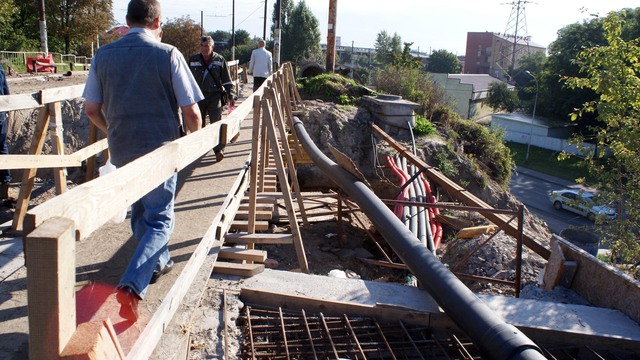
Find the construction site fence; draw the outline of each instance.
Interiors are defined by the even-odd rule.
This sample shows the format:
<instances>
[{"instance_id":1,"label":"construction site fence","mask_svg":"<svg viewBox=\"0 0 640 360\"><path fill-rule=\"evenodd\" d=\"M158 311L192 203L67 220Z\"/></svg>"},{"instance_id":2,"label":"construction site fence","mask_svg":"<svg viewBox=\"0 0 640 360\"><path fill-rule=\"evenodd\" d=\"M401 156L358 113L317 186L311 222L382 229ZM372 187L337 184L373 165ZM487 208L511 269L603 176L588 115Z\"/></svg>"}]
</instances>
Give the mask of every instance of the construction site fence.
<instances>
[{"instance_id":1,"label":"construction site fence","mask_svg":"<svg viewBox=\"0 0 640 360\"><path fill-rule=\"evenodd\" d=\"M17 66L26 68L27 64L27 58L47 57L44 52L24 52L4 51L0 51L0 63L7 65ZM68 54L49 52L48 54L53 57L54 63L69 64L71 63L76 64L89 65L91 62L91 57Z\"/></svg>"}]
</instances>

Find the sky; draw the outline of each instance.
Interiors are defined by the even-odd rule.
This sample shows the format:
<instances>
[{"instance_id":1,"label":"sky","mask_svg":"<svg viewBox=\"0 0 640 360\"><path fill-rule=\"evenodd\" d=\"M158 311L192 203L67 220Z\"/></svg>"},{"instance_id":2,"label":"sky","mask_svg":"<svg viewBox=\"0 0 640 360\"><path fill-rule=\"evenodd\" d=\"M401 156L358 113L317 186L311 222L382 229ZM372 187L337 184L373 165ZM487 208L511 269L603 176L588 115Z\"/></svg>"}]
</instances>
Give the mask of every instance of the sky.
<instances>
[{"instance_id":1,"label":"sky","mask_svg":"<svg viewBox=\"0 0 640 360\"><path fill-rule=\"evenodd\" d=\"M467 32L487 32L503 33L507 31L515 0L448 0L443 1L415 0L337 0L336 34L340 39L340 45L370 48L374 47L377 34L384 30L390 35L398 34L404 42L413 42L412 49L427 52L444 49L458 55L465 54ZM526 20L526 32L534 43L546 47L557 38L557 31L565 26L591 18L591 14L605 16L608 12L628 8L640 7L639 0L521 0ZM221 30L231 31L235 2L235 29L247 30L252 36L263 37L265 0L161 0L163 21L188 16L200 24L201 18L206 32ZM326 43L327 37L329 0L304 0L318 20L321 36L321 43ZM128 0L113 0L114 17L116 22L124 24ZM275 0L267 0L267 38L270 37L271 16ZM519 26L518 35L523 36L524 27Z\"/></svg>"}]
</instances>

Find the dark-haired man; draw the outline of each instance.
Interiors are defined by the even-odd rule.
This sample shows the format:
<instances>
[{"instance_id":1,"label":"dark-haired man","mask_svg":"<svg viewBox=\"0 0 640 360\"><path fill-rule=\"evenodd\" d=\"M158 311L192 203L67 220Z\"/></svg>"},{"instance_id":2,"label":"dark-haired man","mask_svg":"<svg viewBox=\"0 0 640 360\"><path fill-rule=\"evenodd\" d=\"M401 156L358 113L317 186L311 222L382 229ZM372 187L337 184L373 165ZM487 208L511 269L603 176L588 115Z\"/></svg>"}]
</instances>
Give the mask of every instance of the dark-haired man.
<instances>
[{"instance_id":1,"label":"dark-haired man","mask_svg":"<svg viewBox=\"0 0 640 360\"><path fill-rule=\"evenodd\" d=\"M223 107L222 100L223 92L226 92L228 102L230 106L234 106L233 85L225 57L213 51L214 45L214 40L209 36L202 36L200 40L200 53L190 57L189 62L189 67L205 98L198 103L201 114L203 128L206 124L206 118L208 114L210 123L221 120ZM216 156L216 161L221 161L224 157L224 150L225 144L220 144L213 148Z\"/></svg>"},{"instance_id":2,"label":"dark-haired man","mask_svg":"<svg viewBox=\"0 0 640 360\"><path fill-rule=\"evenodd\" d=\"M83 96L86 100L85 110L91 121L107 135L111 161L115 166L120 167L180 137L180 109L186 130L193 132L201 128L201 118L197 103L203 96L194 79L182 54L174 47L160 42L161 32L161 8L158 0L132 0L128 5L126 20L130 30L123 38L100 48L94 56ZM138 320L137 303L144 297L150 283L171 269L173 265L167 246L174 224L174 202L177 178L175 174L133 204L131 210L131 227L138 245L118 285L117 298L121 305L120 315L132 321Z\"/></svg>"}]
</instances>

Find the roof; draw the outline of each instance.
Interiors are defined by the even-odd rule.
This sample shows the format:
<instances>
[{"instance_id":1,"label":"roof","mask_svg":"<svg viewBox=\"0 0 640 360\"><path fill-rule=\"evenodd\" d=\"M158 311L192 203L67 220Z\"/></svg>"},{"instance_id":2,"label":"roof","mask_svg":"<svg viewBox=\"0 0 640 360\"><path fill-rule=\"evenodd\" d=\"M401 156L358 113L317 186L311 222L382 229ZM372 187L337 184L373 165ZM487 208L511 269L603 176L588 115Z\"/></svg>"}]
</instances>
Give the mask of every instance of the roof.
<instances>
[{"instance_id":1,"label":"roof","mask_svg":"<svg viewBox=\"0 0 640 360\"><path fill-rule=\"evenodd\" d=\"M469 84L473 86L473 93L477 92L486 91L489 89L489 85L493 82L502 82L501 80L491 76L487 74L448 74L448 79L459 79L461 84ZM515 87L512 85L507 85L508 89L512 89Z\"/></svg>"},{"instance_id":2,"label":"roof","mask_svg":"<svg viewBox=\"0 0 640 360\"><path fill-rule=\"evenodd\" d=\"M510 121L515 122L528 123L549 128L558 128L578 126L576 122L564 122L562 121L549 119L537 116L534 119L530 114L518 113L510 113L506 114L493 114L491 119L498 119Z\"/></svg>"},{"instance_id":3,"label":"roof","mask_svg":"<svg viewBox=\"0 0 640 360\"><path fill-rule=\"evenodd\" d=\"M539 44L535 43L530 40L530 36L524 37L522 37L518 36L516 42L519 45L534 47L544 49L546 49L546 47ZM512 35L503 34L495 33L494 35L497 37L510 42L513 43L514 41L514 36Z\"/></svg>"}]
</instances>

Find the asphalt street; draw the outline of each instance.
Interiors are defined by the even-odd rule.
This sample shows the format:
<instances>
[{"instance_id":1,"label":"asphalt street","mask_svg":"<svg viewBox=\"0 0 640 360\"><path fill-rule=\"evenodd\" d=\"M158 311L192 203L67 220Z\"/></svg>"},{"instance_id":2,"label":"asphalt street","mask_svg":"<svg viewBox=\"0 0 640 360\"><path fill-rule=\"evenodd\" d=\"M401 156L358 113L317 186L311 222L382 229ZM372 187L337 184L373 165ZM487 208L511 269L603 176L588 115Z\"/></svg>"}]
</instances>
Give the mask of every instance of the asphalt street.
<instances>
[{"instance_id":1,"label":"asphalt street","mask_svg":"<svg viewBox=\"0 0 640 360\"><path fill-rule=\"evenodd\" d=\"M534 171L526 168L518 167L517 172L512 175L510 187L511 193L529 209L533 213L547 223L551 231L557 234L564 229L570 226L580 226L593 227L593 223L581 216L565 210L558 210L554 209L549 199L551 191L571 188L587 190L581 185L562 179Z\"/></svg>"}]
</instances>

